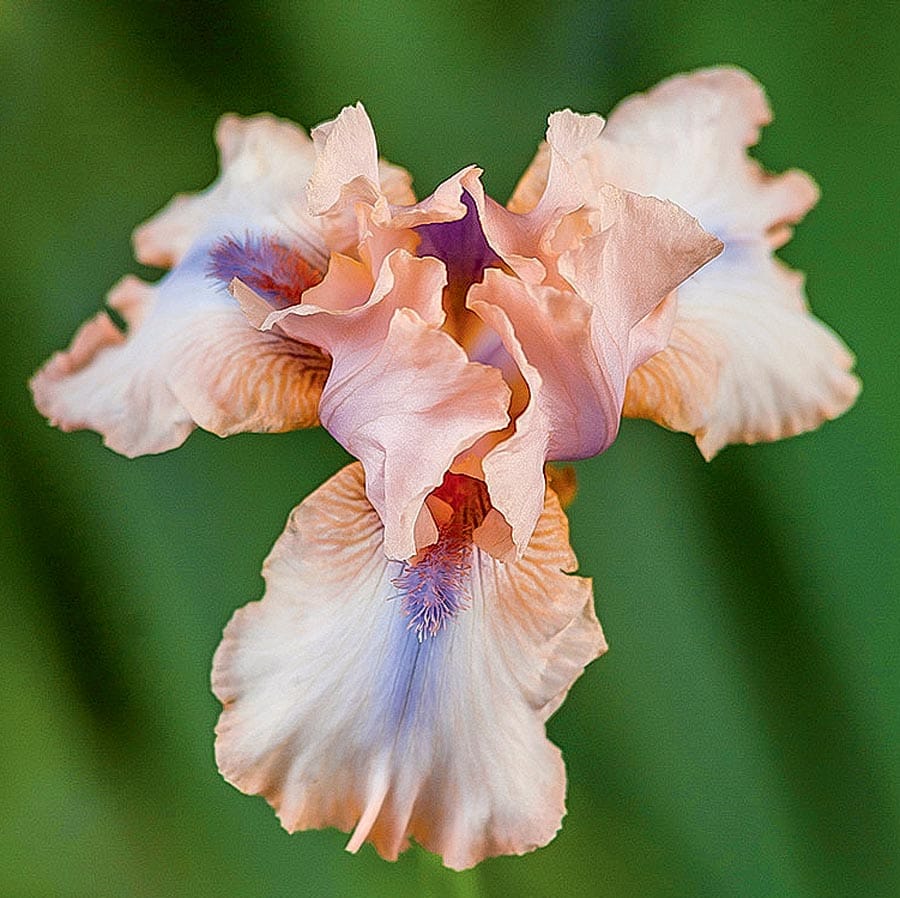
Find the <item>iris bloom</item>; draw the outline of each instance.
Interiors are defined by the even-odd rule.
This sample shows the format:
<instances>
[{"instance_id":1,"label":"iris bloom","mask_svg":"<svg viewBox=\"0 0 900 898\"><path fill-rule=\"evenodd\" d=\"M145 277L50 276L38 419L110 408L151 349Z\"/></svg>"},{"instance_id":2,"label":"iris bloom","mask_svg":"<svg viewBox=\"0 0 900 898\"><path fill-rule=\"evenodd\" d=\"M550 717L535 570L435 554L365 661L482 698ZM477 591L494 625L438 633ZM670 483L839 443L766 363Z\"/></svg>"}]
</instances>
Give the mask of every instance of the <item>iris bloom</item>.
<instances>
[{"instance_id":1,"label":"iris bloom","mask_svg":"<svg viewBox=\"0 0 900 898\"><path fill-rule=\"evenodd\" d=\"M297 506L265 564L266 596L235 613L214 660L213 688L224 707L217 730L217 760L224 777L244 792L264 795L289 831L333 825L351 833L350 851L369 840L383 857L395 859L412 838L458 869L495 854L526 852L553 839L564 813L565 775L560 754L543 727L586 664L606 649L587 580L578 576L559 499L547 485L546 462L595 456L615 439L623 412L691 433L708 459L727 443L766 441L808 430L846 410L859 392L848 350L806 307L801 277L772 256L816 199L816 187L802 172L769 175L745 154L770 116L762 90L743 71L716 69L675 78L620 105L608 119L562 111L551 115L545 141L505 209L485 195L475 166L457 173L417 204L405 172L380 160L370 122L359 105L311 132L267 116L222 119L216 133L223 171L210 189L176 199L134 234L138 260L171 270L155 285L126 277L108 299L129 325L125 335L101 312L33 378L35 404L58 427L97 429L111 448L130 456L178 447L196 425L224 436L239 431L281 431L321 423L357 460Z\"/></svg>"}]
</instances>

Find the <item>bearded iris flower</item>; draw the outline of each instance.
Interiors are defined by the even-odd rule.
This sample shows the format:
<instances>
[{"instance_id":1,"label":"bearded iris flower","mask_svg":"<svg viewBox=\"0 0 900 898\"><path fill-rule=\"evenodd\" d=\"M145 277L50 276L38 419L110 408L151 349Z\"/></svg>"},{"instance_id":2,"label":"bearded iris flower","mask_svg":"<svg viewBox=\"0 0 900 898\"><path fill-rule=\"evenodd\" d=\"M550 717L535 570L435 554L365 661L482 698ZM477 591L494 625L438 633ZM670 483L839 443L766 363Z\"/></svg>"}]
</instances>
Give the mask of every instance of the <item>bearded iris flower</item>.
<instances>
[{"instance_id":1,"label":"bearded iris flower","mask_svg":"<svg viewBox=\"0 0 900 898\"><path fill-rule=\"evenodd\" d=\"M222 435L322 425L357 459L297 506L265 564L266 596L235 613L213 664L213 689L223 705L215 746L220 772L243 792L264 795L289 831L329 826L351 831L349 850L370 841L383 857L394 859L414 839L458 869L490 855L527 852L552 840L564 815L565 771L543 728L585 666L606 649L587 579L578 576L561 503L546 478L547 462L598 455L615 440L623 412L691 433L707 459L729 442L769 440L808 430L846 410L859 392L847 348L806 310L801 278L772 256L817 197L813 182L799 172L770 176L745 154L770 116L761 88L739 70L715 69L673 79L620 105L608 119L565 111L551 114L545 141L506 208L485 196L477 167L463 169L417 203L405 172L379 159L372 125L361 106L350 107L311 134L267 116L222 119L217 132L223 173L206 192L177 198L134 234L138 259L171 270L154 286L127 277L108 298L130 326L125 335L101 312L33 378L37 407L61 429L92 428L116 451L136 455L175 448L196 425Z\"/></svg>"}]
</instances>

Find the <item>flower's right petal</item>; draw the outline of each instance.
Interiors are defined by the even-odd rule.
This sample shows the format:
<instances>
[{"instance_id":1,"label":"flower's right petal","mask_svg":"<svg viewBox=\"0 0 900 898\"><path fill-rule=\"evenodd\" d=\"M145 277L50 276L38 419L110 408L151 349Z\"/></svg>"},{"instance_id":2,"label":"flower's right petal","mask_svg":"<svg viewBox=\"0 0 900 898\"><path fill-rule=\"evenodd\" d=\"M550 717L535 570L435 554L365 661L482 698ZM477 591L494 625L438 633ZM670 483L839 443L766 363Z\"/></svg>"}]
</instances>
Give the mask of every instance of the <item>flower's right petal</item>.
<instances>
[{"instance_id":1,"label":"flower's right petal","mask_svg":"<svg viewBox=\"0 0 900 898\"><path fill-rule=\"evenodd\" d=\"M546 739L544 724L586 664L606 648L593 610L590 581L569 574L577 564L568 543L566 521L554 496L550 494L525 558L505 565L474 548L462 577L469 583L469 605L433 636L420 641L405 615L397 584L404 565L385 559L380 520L365 497L361 467L352 464L299 505L264 566L266 597L238 611L226 629L213 665L212 686L224 707L217 729L216 755L223 777L246 793L264 795L288 831L334 826L353 833L350 851L369 840L383 857L394 860L412 839L441 856L448 867L461 869L496 854L522 854L552 840L564 812L565 776L559 750Z\"/></svg>"},{"instance_id":2,"label":"flower's right petal","mask_svg":"<svg viewBox=\"0 0 900 898\"><path fill-rule=\"evenodd\" d=\"M163 209L134 232L135 255L141 263L167 268L177 265L196 241L216 235L240 238L246 233L264 233L283 239L300 250L311 265L324 269L328 254L320 226L306 211L305 187L314 169L315 154L312 142L302 129L290 122L265 114L246 118L226 114L217 124L215 137L220 155L221 174L210 187L199 193L178 195Z\"/></svg>"},{"instance_id":3,"label":"flower's right petal","mask_svg":"<svg viewBox=\"0 0 900 898\"><path fill-rule=\"evenodd\" d=\"M128 456L162 452L179 446L197 424L222 436L241 431L281 431L317 424L317 404L330 364L327 356L314 348L273 334L261 334L249 324L236 302L208 279L205 269L207 254L202 248L154 286L128 276L112 291L108 303L128 322L128 335L121 334L106 314L102 312L83 327L68 350L54 355L31 380L36 407L62 430L92 429L101 433L107 446Z\"/></svg>"},{"instance_id":4,"label":"flower's right petal","mask_svg":"<svg viewBox=\"0 0 900 898\"><path fill-rule=\"evenodd\" d=\"M794 170L775 175L768 172L745 151L758 142L761 128L773 119L763 89L747 72L731 67L718 67L671 77L647 92L624 99L610 114L607 129L589 157L595 184L608 182L627 189L668 199L690 211L705 227L727 243L765 238L773 248L785 243L790 235L790 226L801 220L818 199L818 188L807 174Z\"/></svg>"},{"instance_id":5,"label":"flower's right petal","mask_svg":"<svg viewBox=\"0 0 900 898\"><path fill-rule=\"evenodd\" d=\"M838 337L806 310L802 276L771 258L768 248L760 244L729 247L720 258L678 289L679 310L669 346L636 370L628 381L624 415L650 418L667 427L693 434L703 455L709 460L728 443L752 443L775 440L807 431L843 413L854 402L861 386L851 372L855 359Z\"/></svg>"}]
</instances>

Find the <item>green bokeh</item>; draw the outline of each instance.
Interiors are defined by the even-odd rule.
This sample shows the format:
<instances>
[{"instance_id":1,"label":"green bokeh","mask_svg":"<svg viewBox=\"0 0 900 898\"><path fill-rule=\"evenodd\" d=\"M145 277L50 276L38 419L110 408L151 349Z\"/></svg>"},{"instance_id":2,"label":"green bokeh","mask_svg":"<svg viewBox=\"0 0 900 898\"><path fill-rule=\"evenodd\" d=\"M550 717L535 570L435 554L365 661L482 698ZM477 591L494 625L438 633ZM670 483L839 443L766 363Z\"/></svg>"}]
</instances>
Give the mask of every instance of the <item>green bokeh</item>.
<instances>
[{"instance_id":1,"label":"green bokeh","mask_svg":"<svg viewBox=\"0 0 900 898\"><path fill-rule=\"evenodd\" d=\"M14 896L442 896L893 896L899 894L900 728L898 514L897 300L898 264L898 4L736 3L234 3L59 3L0 0L0 249L8 313L2 335L2 603L0 787L0 894ZM102 448L96 435L51 431L30 406L25 380L99 306L108 287L134 265L129 232L177 191L205 185L215 174L211 126L221 112L270 110L310 126L362 98L374 120L383 154L413 171L420 196L461 166L478 161L490 193L504 199L534 152L548 112L561 107L607 112L616 100L673 72L723 62L744 65L767 86L777 116L757 154L773 170L800 165L818 178L824 197L782 256L805 271L814 308L855 349L866 388L855 410L817 433L772 446L730 449L708 466L686 438L630 421L609 453L578 466L582 491L569 516L583 572L592 576L611 652L589 669L549 727L569 767L569 815L557 841L527 858L493 860L459 876L416 848L392 866L367 849L350 858L338 832L285 835L264 801L242 796L219 779L211 754L217 706L207 687L210 659L231 611L262 592L257 570L293 506L347 458L322 432L220 439L196 432L179 452L129 462Z\"/></svg>"}]
</instances>

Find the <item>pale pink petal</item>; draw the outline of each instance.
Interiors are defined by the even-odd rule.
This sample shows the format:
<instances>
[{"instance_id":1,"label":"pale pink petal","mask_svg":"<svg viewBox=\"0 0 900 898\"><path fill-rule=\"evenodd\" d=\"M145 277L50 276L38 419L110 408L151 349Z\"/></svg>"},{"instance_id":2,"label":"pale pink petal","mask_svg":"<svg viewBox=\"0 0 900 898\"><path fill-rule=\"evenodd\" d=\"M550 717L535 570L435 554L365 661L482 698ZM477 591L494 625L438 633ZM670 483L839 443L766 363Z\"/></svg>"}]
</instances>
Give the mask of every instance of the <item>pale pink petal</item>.
<instances>
[{"instance_id":1,"label":"pale pink petal","mask_svg":"<svg viewBox=\"0 0 900 898\"><path fill-rule=\"evenodd\" d=\"M374 204L381 194L379 179L377 143L371 122L361 103L344 108L336 119L321 124L314 128L311 135L316 149L315 168L307 188L310 211L316 215L323 215L348 198L362 200Z\"/></svg>"},{"instance_id":2,"label":"pale pink petal","mask_svg":"<svg viewBox=\"0 0 900 898\"><path fill-rule=\"evenodd\" d=\"M443 322L442 292L447 280L443 264L435 258L417 258L400 249L388 255L369 297L364 297L363 265L346 260L342 272L334 268L320 285L308 291L302 304L270 315L264 325L321 348L334 358L331 373L322 394L319 410L321 422L344 447L365 465L367 494L385 523L385 548L391 558L409 558L416 553L415 526L427 494L440 484L455 457L487 432L503 429L508 422L509 391L497 369L470 362L463 349L439 328ZM355 290L359 292L351 307L339 307L334 300Z\"/></svg>"},{"instance_id":3,"label":"pale pink petal","mask_svg":"<svg viewBox=\"0 0 900 898\"><path fill-rule=\"evenodd\" d=\"M316 424L318 398L329 368L328 357L314 348L275 335L259 333L248 323L237 304L205 275L206 253L200 250L154 286L129 276L110 294L109 304L121 314L129 326L128 335L121 335L104 312L93 319L76 336L69 350L54 355L31 381L36 407L62 430L91 429L100 432L109 448L129 456L166 451L181 444L197 424L222 436L242 430L279 431Z\"/></svg>"},{"instance_id":4,"label":"pale pink petal","mask_svg":"<svg viewBox=\"0 0 900 898\"><path fill-rule=\"evenodd\" d=\"M489 451L481 463L493 507L502 513L512 528L512 539L521 554L527 544L542 508L545 461L549 458L585 458L600 452L613 441L617 431L620 406L594 351L591 338L591 306L575 294L526 284L495 269L487 270L483 282L470 288L468 306L498 334L530 390L528 405L515 419L515 432Z\"/></svg>"},{"instance_id":5,"label":"pale pink petal","mask_svg":"<svg viewBox=\"0 0 900 898\"><path fill-rule=\"evenodd\" d=\"M634 372L628 384L625 414L651 418L670 428L692 433L707 460L729 443L773 440L810 430L843 413L854 402L861 385L850 372L854 358L835 334L805 310L801 276L772 260L766 246L735 246L679 289L679 312L669 347Z\"/></svg>"},{"instance_id":6,"label":"pale pink petal","mask_svg":"<svg viewBox=\"0 0 900 898\"><path fill-rule=\"evenodd\" d=\"M594 233L581 239L574 248L563 253L559 260L559 271L582 297L592 305L591 330L594 350L619 409L623 400L626 380L634 368L666 345L674 314L674 305L666 298L679 284L721 251L720 241L703 231L695 220L674 204L620 190L607 184L597 192L599 211L595 213Z\"/></svg>"},{"instance_id":7,"label":"pale pink petal","mask_svg":"<svg viewBox=\"0 0 900 898\"><path fill-rule=\"evenodd\" d=\"M503 514L512 529L512 539L520 553L524 548L538 515L545 460L589 457L606 449L617 435L627 377L640 364L667 344L675 309L671 290L719 250L719 242L704 232L692 218L672 204L606 187L599 191L589 221L594 231L560 256L558 270L577 292L529 284L495 269L485 270L483 282L470 288L469 306L499 337L529 389L528 405L515 420L515 432L486 453L482 466L494 508Z\"/></svg>"},{"instance_id":8,"label":"pale pink petal","mask_svg":"<svg viewBox=\"0 0 900 898\"><path fill-rule=\"evenodd\" d=\"M312 132L316 155L315 166L307 188L308 207L324 231L331 250L352 253L361 240L357 208L360 204L371 207L391 203L407 205L415 201L409 176L403 169L379 161L375 134L367 114L361 103L344 108L335 120L318 125Z\"/></svg>"},{"instance_id":9,"label":"pale pink petal","mask_svg":"<svg viewBox=\"0 0 900 898\"><path fill-rule=\"evenodd\" d=\"M558 235L567 231L568 217L584 207L594 207L597 203L596 190L585 190L579 172L585 166L584 155L597 140L604 126L604 119L595 115L584 116L565 110L549 116L545 150L541 155L541 171L531 178L527 190L529 201L511 202L508 210L483 195L483 191L471 191L477 203L484 231L491 246L520 278L528 282L558 284L555 277L556 256L568 246L559 246ZM582 215L576 214L576 231L583 228Z\"/></svg>"},{"instance_id":10,"label":"pale pink petal","mask_svg":"<svg viewBox=\"0 0 900 898\"><path fill-rule=\"evenodd\" d=\"M384 557L381 521L364 496L362 468L352 464L297 507L265 565L266 598L237 612L227 628L213 665L213 689L225 707L217 728L216 755L223 776L244 792L264 795L288 831L334 826L353 833L348 849L370 841L384 858L393 859L414 839L453 868L466 868L491 855L525 853L553 839L564 813L565 773L558 749L545 738L544 723L586 664L606 648L592 608L590 581L567 574L577 565L568 544L565 518L551 493L525 558L505 566L474 547L466 557L461 583L469 601L437 634L420 640L409 624L396 582L409 569Z\"/></svg>"},{"instance_id":11,"label":"pale pink petal","mask_svg":"<svg viewBox=\"0 0 900 898\"><path fill-rule=\"evenodd\" d=\"M307 213L305 189L315 163L315 154L312 142L302 129L291 123L266 114L245 118L226 114L216 127L216 142L219 147L221 174L210 187L199 193L177 195L167 206L135 231L133 238L137 258L145 264L166 267L177 265L197 240L228 235L241 238L246 232L265 233L281 238L301 250L309 263L323 269L328 255L320 225Z\"/></svg>"}]
</instances>

